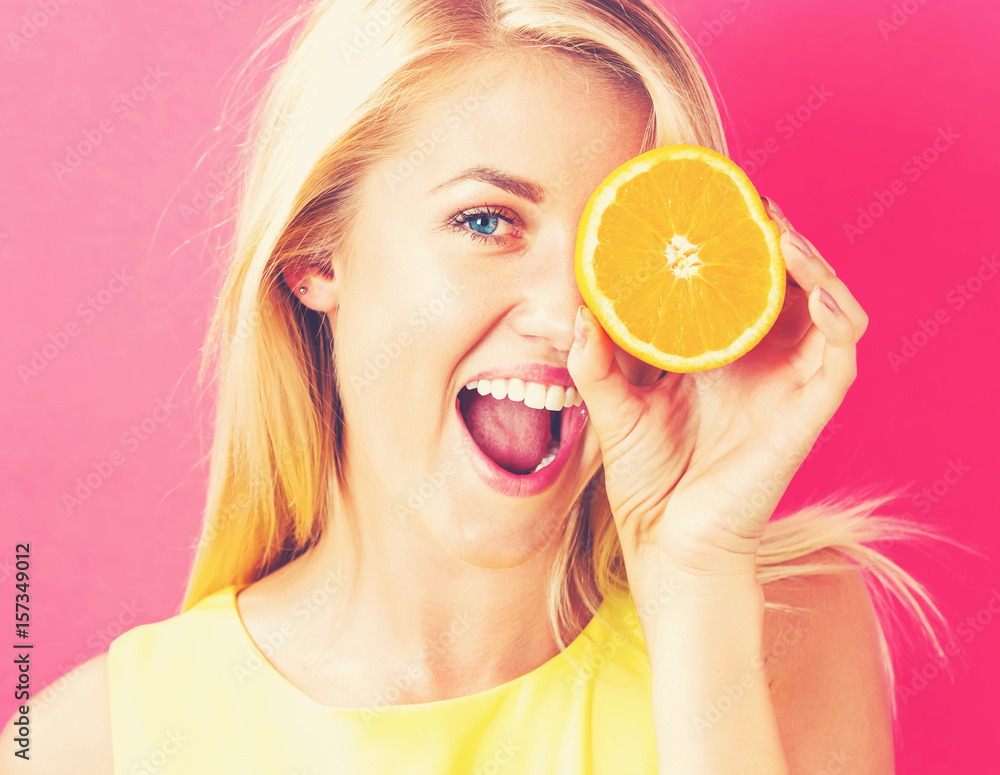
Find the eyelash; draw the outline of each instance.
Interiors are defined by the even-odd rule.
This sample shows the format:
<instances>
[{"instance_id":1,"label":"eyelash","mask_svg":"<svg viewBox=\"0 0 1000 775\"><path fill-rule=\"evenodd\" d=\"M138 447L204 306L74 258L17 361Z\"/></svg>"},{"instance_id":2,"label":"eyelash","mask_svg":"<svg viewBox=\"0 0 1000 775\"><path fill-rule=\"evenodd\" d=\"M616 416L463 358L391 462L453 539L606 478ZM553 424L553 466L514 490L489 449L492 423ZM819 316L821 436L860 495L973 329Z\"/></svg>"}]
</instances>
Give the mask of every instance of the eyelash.
<instances>
[{"instance_id":1,"label":"eyelash","mask_svg":"<svg viewBox=\"0 0 1000 775\"><path fill-rule=\"evenodd\" d=\"M480 240L488 244L498 244L515 235L505 235L501 236L485 234L467 229L461 228L468 222L482 216L490 218L495 217L507 222L516 228L520 230L519 219L504 215L504 209L491 207L487 204L481 208L460 212L449 221L449 226L455 231L469 236L475 240Z\"/></svg>"}]
</instances>

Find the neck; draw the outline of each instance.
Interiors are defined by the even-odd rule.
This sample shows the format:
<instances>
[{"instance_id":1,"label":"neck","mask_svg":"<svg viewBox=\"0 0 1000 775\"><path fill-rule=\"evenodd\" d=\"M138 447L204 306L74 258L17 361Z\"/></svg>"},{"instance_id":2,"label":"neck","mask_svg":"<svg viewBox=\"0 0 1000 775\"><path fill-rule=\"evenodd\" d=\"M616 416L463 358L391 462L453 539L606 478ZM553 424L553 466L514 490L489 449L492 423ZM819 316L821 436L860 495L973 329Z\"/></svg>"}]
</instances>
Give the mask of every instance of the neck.
<instances>
[{"instance_id":1,"label":"neck","mask_svg":"<svg viewBox=\"0 0 1000 775\"><path fill-rule=\"evenodd\" d=\"M326 530L316 546L260 583L269 582L274 605L299 612L293 659L308 664L311 674L332 678L329 691L319 687L314 696L321 694L343 704L367 707L378 704L387 687L396 686L394 705L428 702L478 693L518 678L552 659L560 651L547 614L546 584L558 548L556 540L526 563L514 568L478 568L455 558L435 543L416 518L403 525L387 520L360 520L360 548L354 568L344 562L334 530ZM577 636L591 616L575 597L576 626L567 634L570 641Z\"/></svg>"}]
</instances>

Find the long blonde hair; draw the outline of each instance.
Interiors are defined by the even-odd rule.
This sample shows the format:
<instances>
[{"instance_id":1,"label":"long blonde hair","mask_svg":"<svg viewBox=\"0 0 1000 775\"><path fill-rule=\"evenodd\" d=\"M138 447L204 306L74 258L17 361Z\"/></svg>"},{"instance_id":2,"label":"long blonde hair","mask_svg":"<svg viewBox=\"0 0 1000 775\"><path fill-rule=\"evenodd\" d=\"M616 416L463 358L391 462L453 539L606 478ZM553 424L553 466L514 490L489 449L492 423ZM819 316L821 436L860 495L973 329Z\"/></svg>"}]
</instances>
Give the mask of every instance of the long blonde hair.
<instances>
[{"instance_id":1,"label":"long blonde hair","mask_svg":"<svg viewBox=\"0 0 1000 775\"><path fill-rule=\"evenodd\" d=\"M474 60L478 66L513 46L555 50L628 87L643 90L652 105L643 150L674 142L695 143L728 154L723 125L711 88L676 23L656 7L641 0L319 0L277 28L265 47L295 32L294 41L272 79L252 121L231 259L210 327L199 379L202 383L214 362L217 398L206 510L182 611L227 585L253 582L307 551L327 528L348 558L357 535L340 502L341 417L334 344L326 316L305 308L282 280L282 272L296 268L327 273L332 252L353 250L351 224L359 217L355 189L371 163L388 157L407 161L405 141L422 104L454 93ZM873 591L884 625L894 602L911 615L937 652L942 653L935 627L948 625L923 587L882 552L894 540L934 538L933 531L910 520L876 513L903 492L866 496L856 492L824 500L769 523L757 556L759 581L764 585L787 577L861 570ZM550 585L550 617L562 644L571 624L571 589L594 611L603 596L627 587L624 563L600 471L588 485L566 525ZM881 635L886 677L894 698L892 647L885 633Z\"/></svg>"}]
</instances>

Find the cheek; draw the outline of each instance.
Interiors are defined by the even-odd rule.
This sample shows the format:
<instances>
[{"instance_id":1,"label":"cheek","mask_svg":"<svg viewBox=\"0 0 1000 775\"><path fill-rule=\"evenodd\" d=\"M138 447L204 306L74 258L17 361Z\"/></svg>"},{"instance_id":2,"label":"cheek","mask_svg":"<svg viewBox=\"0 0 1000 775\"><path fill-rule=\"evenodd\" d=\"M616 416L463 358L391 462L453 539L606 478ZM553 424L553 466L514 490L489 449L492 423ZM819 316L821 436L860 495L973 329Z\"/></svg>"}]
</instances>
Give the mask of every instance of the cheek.
<instances>
[{"instance_id":1,"label":"cheek","mask_svg":"<svg viewBox=\"0 0 1000 775\"><path fill-rule=\"evenodd\" d=\"M445 412L450 411L449 397L458 389L449 382L456 366L475 341L469 320L464 318L463 292L455 282L446 280L401 282L398 278L390 284L387 278L368 278L373 281L347 289L338 315L335 345L338 374L346 420L368 439L367 444L389 445L413 455L414 449L439 432Z\"/></svg>"},{"instance_id":2,"label":"cheek","mask_svg":"<svg viewBox=\"0 0 1000 775\"><path fill-rule=\"evenodd\" d=\"M373 393L371 389L384 379L392 379L401 350L399 343L405 337L405 318L401 317L402 310L387 297L354 292L346 295L339 311L334 342L335 353L343 392L363 399Z\"/></svg>"}]
</instances>

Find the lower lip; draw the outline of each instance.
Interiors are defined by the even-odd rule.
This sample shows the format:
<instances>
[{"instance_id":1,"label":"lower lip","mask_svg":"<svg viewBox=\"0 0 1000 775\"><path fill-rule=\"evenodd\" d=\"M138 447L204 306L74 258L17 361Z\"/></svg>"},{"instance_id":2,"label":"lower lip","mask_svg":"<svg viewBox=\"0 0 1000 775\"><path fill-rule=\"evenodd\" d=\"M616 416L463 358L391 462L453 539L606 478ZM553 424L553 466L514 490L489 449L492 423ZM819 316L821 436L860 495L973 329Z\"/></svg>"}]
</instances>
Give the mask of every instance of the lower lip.
<instances>
[{"instance_id":1,"label":"lower lip","mask_svg":"<svg viewBox=\"0 0 1000 775\"><path fill-rule=\"evenodd\" d=\"M541 493L553 484L564 468L581 434L588 416L585 404L563 409L560 432L560 446L555 458L546 466L536 473L521 475L514 474L499 466L485 454L471 436L459 409L459 402L456 397L455 406L459 422L463 430L463 437L473 469L488 486L502 494L515 497L529 497Z\"/></svg>"}]
</instances>

